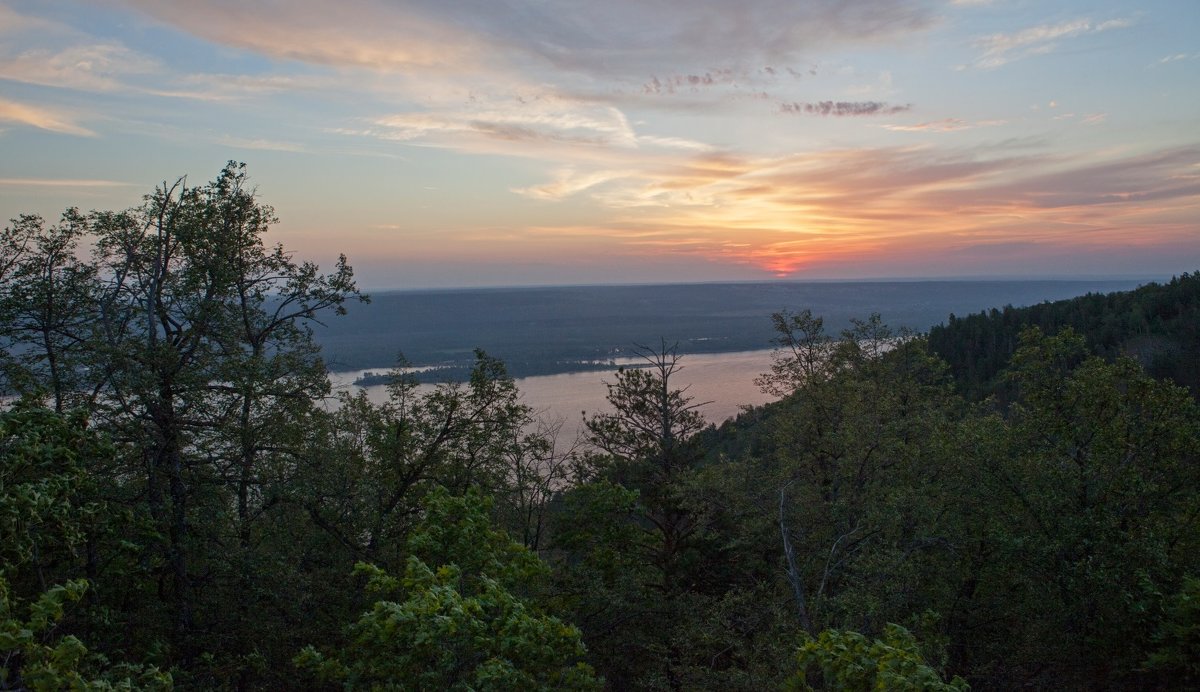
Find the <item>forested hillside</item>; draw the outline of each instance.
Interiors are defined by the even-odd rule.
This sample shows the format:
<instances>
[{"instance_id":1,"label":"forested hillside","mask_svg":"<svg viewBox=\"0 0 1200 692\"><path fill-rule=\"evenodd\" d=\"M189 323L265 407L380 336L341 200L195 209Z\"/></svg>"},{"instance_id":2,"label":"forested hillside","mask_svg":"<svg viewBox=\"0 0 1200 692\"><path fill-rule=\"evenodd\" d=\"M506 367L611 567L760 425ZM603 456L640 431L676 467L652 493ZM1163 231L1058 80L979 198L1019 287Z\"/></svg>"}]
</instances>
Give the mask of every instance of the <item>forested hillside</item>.
<instances>
[{"instance_id":1,"label":"forested hillside","mask_svg":"<svg viewBox=\"0 0 1200 692\"><path fill-rule=\"evenodd\" d=\"M1135 359L1154 377L1171 379L1200 397L1200 274L1185 273L1164 284L1151 283L1132 291L1088 294L1080 297L1018 308L993 309L961 318L951 315L947 323L931 328L929 335L930 348L949 364L964 393L975 399L999 390L1004 383L997 377L1007 365L1016 349L1021 330L1034 325L1050 335L1068 326L1082 335L1093 352L1109 359L1124 355Z\"/></svg>"},{"instance_id":2,"label":"forested hillside","mask_svg":"<svg viewBox=\"0 0 1200 692\"><path fill-rule=\"evenodd\" d=\"M397 374L386 404L344 393L331 403L325 368L307 325L361 298L346 260L326 274L264 243L274 215L249 190L242 167L230 164L212 184L165 186L126 212L68 212L58 224L22 216L0 236L0 368L15 398L0 413L0 689L775 689L1187 689L1200 685L1200 412L1188 391L1070 330L1019 329L998 375L1009 395L985 405L968 402L931 343L868 315L837 335L803 306L773 316L776 362L758 384L782 398L715 430L676 382L681 359L669 342L639 352L646 366L616 372L607 390L612 412L591 416L579 445L555 444L558 426L536 419L501 362L477 351L470 381L425 389Z\"/></svg>"}]
</instances>

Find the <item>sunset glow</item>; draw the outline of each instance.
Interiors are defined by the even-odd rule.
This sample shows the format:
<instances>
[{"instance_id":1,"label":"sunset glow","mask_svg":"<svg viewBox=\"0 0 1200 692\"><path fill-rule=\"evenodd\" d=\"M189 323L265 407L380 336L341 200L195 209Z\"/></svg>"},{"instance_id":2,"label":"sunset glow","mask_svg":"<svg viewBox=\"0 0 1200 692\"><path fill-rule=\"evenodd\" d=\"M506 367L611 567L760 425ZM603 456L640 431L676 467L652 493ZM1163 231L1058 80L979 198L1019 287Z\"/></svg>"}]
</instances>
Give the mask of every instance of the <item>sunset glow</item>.
<instances>
[{"instance_id":1,"label":"sunset glow","mask_svg":"<svg viewBox=\"0 0 1200 692\"><path fill-rule=\"evenodd\" d=\"M323 264L345 251L367 288L517 284L948 276L1166 276L1200 267L1200 3L1171 0L1108 3L993 0L666 1L456 2L425 0L260 1L256 0L0 0L0 214L39 213L52 219L66 207L123 208L177 175L206 181L229 159L245 161L262 197L282 218L273 239Z\"/></svg>"}]
</instances>

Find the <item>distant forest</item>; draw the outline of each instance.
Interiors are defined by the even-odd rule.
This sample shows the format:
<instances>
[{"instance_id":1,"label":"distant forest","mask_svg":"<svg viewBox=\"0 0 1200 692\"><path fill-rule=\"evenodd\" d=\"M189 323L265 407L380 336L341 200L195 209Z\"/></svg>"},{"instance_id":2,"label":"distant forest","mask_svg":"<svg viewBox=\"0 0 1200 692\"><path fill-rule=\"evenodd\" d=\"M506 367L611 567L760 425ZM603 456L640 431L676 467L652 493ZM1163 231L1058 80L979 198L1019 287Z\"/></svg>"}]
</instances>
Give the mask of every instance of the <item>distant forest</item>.
<instances>
[{"instance_id":1,"label":"distant forest","mask_svg":"<svg viewBox=\"0 0 1200 692\"><path fill-rule=\"evenodd\" d=\"M370 304L351 304L345 317L311 325L330 370L388 370L402 354L411 365L436 368L416 375L424 381L466 380L473 366L476 347L504 360L511 376L520 377L597 369L610 360L630 355L634 344L678 343L681 354L768 350L772 344L771 314L798 304L824 316L830 330L849 328L852 319L879 311L895 326L924 332L951 313L963 314L1002 304L1029 305L1098 291L1103 292L1135 288L1134 281L917 281L804 282L511 288L387 292L372 294Z\"/></svg>"},{"instance_id":2,"label":"distant forest","mask_svg":"<svg viewBox=\"0 0 1200 692\"><path fill-rule=\"evenodd\" d=\"M66 214L57 223L23 215L0 234L0 374L11 397L0 407L0 689L764 690L1195 689L1200 685L1200 407L1187 387L1197 325L1196 274L1130 292L954 319L928 336L889 326L873 309L835 329L803 302L765 317L775 357L757 384L780 399L717 427L706 424L676 376L686 357L670 346L631 350L644 366L617 371L607 387L610 412L587 417L585 438L563 449L555 426L535 417L502 360L478 351L468 381L425 388L400 377L383 404L343 391L331 402L327 367L310 325L333 322L362 299L347 260L324 272L263 241L275 217L247 185L244 168L232 163L210 184L162 186L132 210Z\"/></svg>"}]
</instances>

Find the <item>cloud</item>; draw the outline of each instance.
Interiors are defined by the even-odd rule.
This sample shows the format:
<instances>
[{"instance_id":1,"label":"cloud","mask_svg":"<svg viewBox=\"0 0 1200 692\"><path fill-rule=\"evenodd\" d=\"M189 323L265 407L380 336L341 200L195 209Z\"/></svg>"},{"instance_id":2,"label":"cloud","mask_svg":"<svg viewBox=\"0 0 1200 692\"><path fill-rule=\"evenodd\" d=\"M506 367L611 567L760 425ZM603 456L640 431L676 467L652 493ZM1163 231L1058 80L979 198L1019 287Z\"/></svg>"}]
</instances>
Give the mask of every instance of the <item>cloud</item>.
<instances>
[{"instance_id":1,"label":"cloud","mask_svg":"<svg viewBox=\"0 0 1200 692\"><path fill-rule=\"evenodd\" d=\"M969 203L976 208L1001 209L1005 208L1033 210L1069 210L1080 213L1089 208L1108 207L1130 207L1131 213L1146 202L1188 201L1193 208L1200 199L1200 144L1162 150L1096 162L1080 162L1061 170L1048 171L1031 170L1028 175L1006 182L970 191ZM963 191L942 191L933 196L936 201L961 204L968 195ZM1140 211L1153 210L1157 204Z\"/></svg>"},{"instance_id":2,"label":"cloud","mask_svg":"<svg viewBox=\"0 0 1200 692\"><path fill-rule=\"evenodd\" d=\"M376 118L367 133L383 139L469 150L497 151L497 143L517 144L517 147L500 146L500 150L520 155L524 150L533 155L539 151L527 147L535 145L564 145L571 147L637 146L637 136L621 111L611 106L591 106L565 100L547 99L534 102L506 101L491 101L462 109L408 112Z\"/></svg>"},{"instance_id":3,"label":"cloud","mask_svg":"<svg viewBox=\"0 0 1200 692\"><path fill-rule=\"evenodd\" d=\"M882 125L883 128L891 131L906 132L950 132L1003 125L1008 121L1002 120L990 120L970 122L956 118L946 118L941 120L925 122L911 125L898 125L894 124Z\"/></svg>"},{"instance_id":4,"label":"cloud","mask_svg":"<svg viewBox=\"0 0 1200 692\"><path fill-rule=\"evenodd\" d=\"M911 104L901 105L890 105L884 102L873 101L845 102L823 101L819 102L793 102L780 104L780 112L787 113L840 117L853 116L865 116L890 115L911 110Z\"/></svg>"},{"instance_id":5,"label":"cloud","mask_svg":"<svg viewBox=\"0 0 1200 692\"><path fill-rule=\"evenodd\" d=\"M67 28L54 22L37 17L22 14L3 4L0 4L0 35L7 34L19 35L32 32L65 33L70 32Z\"/></svg>"},{"instance_id":6,"label":"cloud","mask_svg":"<svg viewBox=\"0 0 1200 692\"><path fill-rule=\"evenodd\" d=\"M27 83L89 91L109 91L122 88L120 77L153 73L161 70L160 64L155 60L115 43L70 46L61 50L35 49L0 57L0 78Z\"/></svg>"},{"instance_id":7,"label":"cloud","mask_svg":"<svg viewBox=\"0 0 1200 692\"><path fill-rule=\"evenodd\" d=\"M638 135L636 139L639 144L645 144L658 147L694 152L706 152L713 151L714 147L706 143L679 137L665 137L649 135Z\"/></svg>"},{"instance_id":8,"label":"cloud","mask_svg":"<svg viewBox=\"0 0 1200 692\"><path fill-rule=\"evenodd\" d=\"M434 67L462 61L464 55L478 54L480 46L471 35L425 13L378 0L350 0L339 5L336 21L330 21L327 3L316 0L295 0L282 12L277 3L251 0L218 0L201 3L179 3L172 0L125 0L126 4L163 23L213 42L278 58L325 65L368 67L387 70L417 66Z\"/></svg>"},{"instance_id":9,"label":"cloud","mask_svg":"<svg viewBox=\"0 0 1200 692\"><path fill-rule=\"evenodd\" d=\"M292 0L283 13L276 2L261 0L213 0L202 3L181 3L170 0L122 0L126 4L163 23L214 42L274 57L325 65L366 67L387 71L488 69L497 63L539 65L561 71L638 79L639 85L651 74L703 75L689 71L690 66L709 64L715 54L731 64L756 65L784 63L815 48L889 40L929 28L939 20L935 9L928 0L821 0L799 3L788 0L752 0L734 5L724 0L612 0L608 2L521 3L517 5L480 0L447 3L440 0L343 0L338 7L338 22L328 22L328 4L323 0Z\"/></svg>"},{"instance_id":10,"label":"cloud","mask_svg":"<svg viewBox=\"0 0 1200 692\"><path fill-rule=\"evenodd\" d=\"M1186 60L1200 58L1200 53L1194 54L1179 53L1166 56L1157 61L1157 64L1166 64Z\"/></svg>"},{"instance_id":11,"label":"cloud","mask_svg":"<svg viewBox=\"0 0 1200 692\"><path fill-rule=\"evenodd\" d=\"M174 74L159 60L114 42L98 43L86 42L59 48L36 48L0 55L0 78L30 84L90 92L129 91L165 97L212 101L230 101L290 91L309 91L334 89L345 84L332 78L315 75L288 75Z\"/></svg>"},{"instance_id":12,"label":"cloud","mask_svg":"<svg viewBox=\"0 0 1200 692\"><path fill-rule=\"evenodd\" d=\"M265 74L261 75L208 73L198 73L179 76L173 79L170 87L147 87L141 91L157 96L215 102L237 101L262 98L284 93L321 92L327 94L352 87L348 80L316 75Z\"/></svg>"},{"instance_id":13,"label":"cloud","mask_svg":"<svg viewBox=\"0 0 1200 692\"><path fill-rule=\"evenodd\" d=\"M708 70L701 74L679 74L667 76L660 78L656 75L642 86L642 92L646 94L674 94L678 91L683 90L696 91L700 89L717 85L725 85L734 84L739 76L730 68ZM767 73L773 75L774 71Z\"/></svg>"},{"instance_id":14,"label":"cloud","mask_svg":"<svg viewBox=\"0 0 1200 692\"><path fill-rule=\"evenodd\" d=\"M44 187L95 188L128 187L136 186L138 184L107 180L93 179L51 179L29 178L0 178L0 186L13 187Z\"/></svg>"},{"instance_id":15,"label":"cloud","mask_svg":"<svg viewBox=\"0 0 1200 692\"><path fill-rule=\"evenodd\" d=\"M226 135L218 139L217 143L226 146L245 149L293 152L301 152L305 150L304 146L298 143L258 138L245 138Z\"/></svg>"},{"instance_id":16,"label":"cloud","mask_svg":"<svg viewBox=\"0 0 1200 692\"><path fill-rule=\"evenodd\" d=\"M1098 23L1086 18L1082 18L1055 24L1045 24L1032 27L1013 33L998 33L978 38L974 43L975 47L983 51L973 64L978 68L995 68L1020 59L1034 55L1049 53L1057 48L1055 41L1132 26L1132 21L1127 19L1114 19Z\"/></svg>"},{"instance_id":17,"label":"cloud","mask_svg":"<svg viewBox=\"0 0 1200 692\"><path fill-rule=\"evenodd\" d=\"M610 181L628 177L636 174L630 171L594 171L580 176L575 170L567 168L558 172L554 181L525 188L514 188L513 192L533 199L550 200L560 200L588 190Z\"/></svg>"},{"instance_id":18,"label":"cloud","mask_svg":"<svg viewBox=\"0 0 1200 692\"><path fill-rule=\"evenodd\" d=\"M1072 112L1058 113L1050 118L1054 121L1076 121L1085 125L1098 125L1104 123L1107 119L1107 113L1102 112L1082 115Z\"/></svg>"},{"instance_id":19,"label":"cloud","mask_svg":"<svg viewBox=\"0 0 1200 692\"><path fill-rule=\"evenodd\" d=\"M1200 145L1196 145L1099 160L1081 155L1069 158L1035 153L1015 154L990 147L950 150L925 146L875 149L835 149L771 159L712 153L655 169L561 171L554 181L520 192L548 200L582 195L619 213L607 223L589 226L543 227L540 232L549 238L559 232L598 243L616 243L666 253L755 266L773 274L786 275L801 271L831 274L874 263L881 267L921 262L966 248L999 243L1034 243L1045 252L1084 256L1136 245L1195 245L1195 219L1200 212Z\"/></svg>"},{"instance_id":20,"label":"cloud","mask_svg":"<svg viewBox=\"0 0 1200 692\"><path fill-rule=\"evenodd\" d=\"M58 133L79 136L92 137L97 136L95 132L77 123L72 115L54 109L15 102L0 98L0 122L9 122Z\"/></svg>"}]
</instances>

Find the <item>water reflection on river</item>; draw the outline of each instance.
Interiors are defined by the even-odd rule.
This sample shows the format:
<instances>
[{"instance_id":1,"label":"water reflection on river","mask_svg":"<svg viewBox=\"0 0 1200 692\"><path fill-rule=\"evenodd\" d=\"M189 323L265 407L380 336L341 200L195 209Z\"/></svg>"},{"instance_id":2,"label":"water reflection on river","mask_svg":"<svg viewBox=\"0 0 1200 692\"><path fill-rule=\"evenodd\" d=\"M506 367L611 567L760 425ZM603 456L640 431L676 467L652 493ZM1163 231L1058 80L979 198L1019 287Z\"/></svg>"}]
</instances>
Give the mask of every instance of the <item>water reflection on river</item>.
<instances>
[{"instance_id":1,"label":"water reflection on river","mask_svg":"<svg viewBox=\"0 0 1200 692\"><path fill-rule=\"evenodd\" d=\"M769 370L771 351L759 351L689 355L681 358L681 369L672 379L672 385L689 388L687 393L697 402L711 402L698 409L710 423L719 423L736 415L742 405L760 405L774 398L761 392L754 383L755 377ZM571 435L576 422L582 420L581 412L593 413L611 410L605 398L607 392L604 382L613 380L612 372L584 372L522 378L515 380L525 403L552 420L561 419L568 424L563 433ZM356 389L352 383L365 371L331 373L330 377L335 389L349 391ZM364 387L370 401L379 403L388 399L385 385ZM618 359L617 365L641 362L633 359Z\"/></svg>"}]
</instances>

